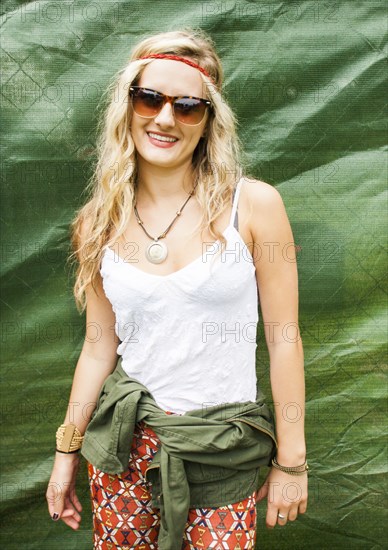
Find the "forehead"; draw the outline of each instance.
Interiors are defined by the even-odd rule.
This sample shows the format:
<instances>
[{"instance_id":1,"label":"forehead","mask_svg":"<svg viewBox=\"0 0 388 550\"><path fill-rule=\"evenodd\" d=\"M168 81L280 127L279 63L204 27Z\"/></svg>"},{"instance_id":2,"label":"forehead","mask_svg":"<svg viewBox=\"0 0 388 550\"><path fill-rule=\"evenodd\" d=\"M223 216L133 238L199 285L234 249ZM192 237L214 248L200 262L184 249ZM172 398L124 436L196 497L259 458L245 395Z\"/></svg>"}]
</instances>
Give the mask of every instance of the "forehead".
<instances>
[{"instance_id":1,"label":"forehead","mask_svg":"<svg viewBox=\"0 0 388 550\"><path fill-rule=\"evenodd\" d=\"M155 59L145 66L139 81L138 85L144 87L155 89L168 95L178 96L179 95L191 95L202 96L204 85L200 72L195 68L188 65L183 62L167 59Z\"/></svg>"}]
</instances>

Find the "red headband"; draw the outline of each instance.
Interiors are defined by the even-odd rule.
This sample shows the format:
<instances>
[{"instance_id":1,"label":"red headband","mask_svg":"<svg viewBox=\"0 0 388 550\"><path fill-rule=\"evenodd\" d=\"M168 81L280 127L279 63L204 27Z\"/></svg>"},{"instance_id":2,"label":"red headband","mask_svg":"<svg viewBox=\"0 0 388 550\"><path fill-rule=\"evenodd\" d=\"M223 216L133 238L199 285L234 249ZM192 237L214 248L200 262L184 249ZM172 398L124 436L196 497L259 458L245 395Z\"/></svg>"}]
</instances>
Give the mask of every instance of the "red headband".
<instances>
[{"instance_id":1,"label":"red headband","mask_svg":"<svg viewBox=\"0 0 388 550\"><path fill-rule=\"evenodd\" d=\"M157 58L165 58L180 61L185 63L195 68L196 68L213 81L213 80L207 71L203 68L194 62L183 57L171 54L150 54L138 58L138 59Z\"/></svg>"}]
</instances>

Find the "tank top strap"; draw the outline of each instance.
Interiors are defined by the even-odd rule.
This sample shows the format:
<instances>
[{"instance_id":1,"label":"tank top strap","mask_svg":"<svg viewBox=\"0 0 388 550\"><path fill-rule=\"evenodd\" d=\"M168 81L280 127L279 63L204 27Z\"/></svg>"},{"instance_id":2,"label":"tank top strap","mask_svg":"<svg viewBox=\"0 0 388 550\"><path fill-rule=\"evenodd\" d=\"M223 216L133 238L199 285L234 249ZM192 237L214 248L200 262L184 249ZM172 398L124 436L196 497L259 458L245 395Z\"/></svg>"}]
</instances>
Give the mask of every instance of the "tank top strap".
<instances>
[{"instance_id":1,"label":"tank top strap","mask_svg":"<svg viewBox=\"0 0 388 550\"><path fill-rule=\"evenodd\" d=\"M233 202L231 215L229 225L233 224L237 231L238 229L238 214L237 209L240 191L243 179L244 178L240 178L240 179L235 187L233 194Z\"/></svg>"}]
</instances>

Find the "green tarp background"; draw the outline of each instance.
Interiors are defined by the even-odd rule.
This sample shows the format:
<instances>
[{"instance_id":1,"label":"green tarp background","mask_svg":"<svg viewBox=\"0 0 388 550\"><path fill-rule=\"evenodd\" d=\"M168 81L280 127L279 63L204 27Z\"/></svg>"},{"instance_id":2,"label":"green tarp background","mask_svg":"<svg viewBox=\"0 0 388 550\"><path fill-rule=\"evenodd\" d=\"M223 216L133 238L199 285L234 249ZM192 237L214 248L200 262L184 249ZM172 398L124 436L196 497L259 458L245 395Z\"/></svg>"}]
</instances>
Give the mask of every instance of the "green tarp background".
<instances>
[{"instance_id":1,"label":"green tarp background","mask_svg":"<svg viewBox=\"0 0 388 550\"><path fill-rule=\"evenodd\" d=\"M310 467L308 510L298 520L270 531L265 528L266 502L258 505L258 545L260 549L352 548L361 550L385 548L387 495L386 412L386 266L386 115L384 97L387 91L384 46L386 14L384 1L298 2L196 1L79 1L4 2L2 24L2 202L2 249L1 520L1 549L91 549L91 513L85 460L79 472L78 491L84 510L79 532L49 518L45 494L53 462L56 427L63 421L74 371L84 336L85 318L78 315L72 296L72 281L66 263L69 244L69 225L89 177L95 139L96 107L112 75L125 64L131 46L145 34L189 25L203 27L214 39L225 70L224 92L240 121L239 132L249 158L251 174L277 187L283 197L299 250L300 325L304 345L307 398L306 441ZM268 354L260 321L257 369L259 382L271 402Z\"/></svg>"}]
</instances>

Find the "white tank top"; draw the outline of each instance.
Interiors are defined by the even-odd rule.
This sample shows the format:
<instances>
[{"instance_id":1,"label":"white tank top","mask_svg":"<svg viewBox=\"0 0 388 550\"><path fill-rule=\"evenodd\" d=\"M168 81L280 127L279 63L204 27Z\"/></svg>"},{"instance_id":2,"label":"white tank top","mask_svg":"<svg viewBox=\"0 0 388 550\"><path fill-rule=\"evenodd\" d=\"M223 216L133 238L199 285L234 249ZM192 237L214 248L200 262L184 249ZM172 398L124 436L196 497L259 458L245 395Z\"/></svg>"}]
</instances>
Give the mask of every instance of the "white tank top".
<instances>
[{"instance_id":1,"label":"white tank top","mask_svg":"<svg viewBox=\"0 0 388 550\"><path fill-rule=\"evenodd\" d=\"M122 367L129 376L137 379L148 388L158 405L164 410L182 414L190 410L230 402L255 401L257 396L256 361L256 331L259 318L257 286L253 258L238 231L237 218L237 207L242 178L235 189L232 211L229 224L223 234L227 240L226 249L214 259L214 254L220 245L219 241L213 244L210 253L208 246L204 254L181 269L168 275L157 275L148 273L125 261L111 248L105 245L100 268L104 290L116 316L115 331L121 342L117 349L117 354L122 356Z\"/></svg>"}]
</instances>

